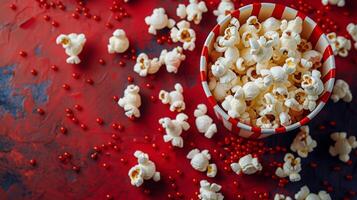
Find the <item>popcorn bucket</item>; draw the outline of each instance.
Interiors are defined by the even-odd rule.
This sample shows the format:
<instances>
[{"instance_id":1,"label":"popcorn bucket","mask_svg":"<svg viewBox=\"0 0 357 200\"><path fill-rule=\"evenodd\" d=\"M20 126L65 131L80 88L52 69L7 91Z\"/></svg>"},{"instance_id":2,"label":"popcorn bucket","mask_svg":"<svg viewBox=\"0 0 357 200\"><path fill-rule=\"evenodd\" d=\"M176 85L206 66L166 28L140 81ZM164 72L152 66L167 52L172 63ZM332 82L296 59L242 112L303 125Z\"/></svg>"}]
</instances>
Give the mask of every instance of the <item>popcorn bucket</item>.
<instances>
[{"instance_id":1,"label":"popcorn bucket","mask_svg":"<svg viewBox=\"0 0 357 200\"><path fill-rule=\"evenodd\" d=\"M325 105L329 98L333 89L335 78L335 61L332 49L325 35L319 26L313 20L302 13L292 8L282 5L271 3L255 3L240 8L232 12L228 15L218 24L217 24L209 34L204 44L201 55L200 62L200 76L203 88L210 104L213 108L218 119L222 121L224 126L229 130L245 138L258 139L264 138L274 134L283 133L296 129L306 124L318 114ZM209 55L213 48L216 37L223 33L229 22L232 17L238 18L242 25L251 16L257 16L260 21L264 20L270 17L274 17L278 19L283 19L292 20L298 16L303 19L303 31L301 34L302 38L306 38L313 45L313 49L320 52L323 56L322 61L323 65L320 69L324 86L324 91L320 96L316 108L301 120L300 121L285 127L284 126L274 129L266 129L252 126L239 122L239 119L232 118L222 109L213 96L208 86L208 69Z\"/></svg>"}]
</instances>

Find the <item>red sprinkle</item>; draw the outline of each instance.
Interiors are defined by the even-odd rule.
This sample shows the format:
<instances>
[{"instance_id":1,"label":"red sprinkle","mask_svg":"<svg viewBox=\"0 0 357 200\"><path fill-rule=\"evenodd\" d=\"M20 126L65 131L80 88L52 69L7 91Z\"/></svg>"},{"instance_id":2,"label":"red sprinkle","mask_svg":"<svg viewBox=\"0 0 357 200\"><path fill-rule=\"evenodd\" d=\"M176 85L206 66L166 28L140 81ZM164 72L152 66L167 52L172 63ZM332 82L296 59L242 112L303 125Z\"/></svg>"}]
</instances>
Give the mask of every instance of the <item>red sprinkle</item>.
<instances>
[{"instance_id":1,"label":"red sprinkle","mask_svg":"<svg viewBox=\"0 0 357 200\"><path fill-rule=\"evenodd\" d=\"M38 74L36 70L34 69L32 69L31 72L32 75L36 76Z\"/></svg>"},{"instance_id":2,"label":"red sprinkle","mask_svg":"<svg viewBox=\"0 0 357 200\"><path fill-rule=\"evenodd\" d=\"M10 6L9 6L12 10L16 10L16 8L17 8L15 4L10 4Z\"/></svg>"},{"instance_id":3,"label":"red sprinkle","mask_svg":"<svg viewBox=\"0 0 357 200\"><path fill-rule=\"evenodd\" d=\"M64 84L63 83L62 88L66 90L70 90L70 86L68 84Z\"/></svg>"},{"instance_id":4,"label":"red sprinkle","mask_svg":"<svg viewBox=\"0 0 357 200\"><path fill-rule=\"evenodd\" d=\"M66 134L67 133L67 129L65 127L61 126L60 129L60 130L62 134Z\"/></svg>"},{"instance_id":5,"label":"red sprinkle","mask_svg":"<svg viewBox=\"0 0 357 200\"><path fill-rule=\"evenodd\" d=\"M38 114L43 115L45 112L43 109L39 108L36 109L38 110L36 110Z\"/></svg>"},{"instance_id":6,"label":"red sprinkle","mask_svg":"<svg viewBox=\"0 0 357 200\"><path fill-rule=\"evenodd\" d=\"M27 57L27 53L25 51L21 51L20 50L19 55L23 57Z\"/></svg>"},{"instance_id":7,"label":"red sprinkle","mask_svg":"<svg viewBox=\"0 0 357 200\"><path fill-rule=\"evenodd\" d=\"M29 162L32 166L36 166L37 163L35 159L31 159Z\"/></svg>"},{"instance_id":8,"label":"red sprinkle","mask_svg":"<svg viewBox=\"0 0 357 200\"><path fill-rule=\"evenodd\" d=\"M96 122L101 125L103 124L103 119L99 118L96 118Z\"/></svg>"},{"instance_id":9,"label":"red sprinkle","mask_svg":"<svg viewBox=\"0 0 357 200\"><path fill-rule=\"evenodd\" d=\"M51 65L51 69L54 71L58 71L58 67L55 65Z\"/></svg>"}]
</instances>

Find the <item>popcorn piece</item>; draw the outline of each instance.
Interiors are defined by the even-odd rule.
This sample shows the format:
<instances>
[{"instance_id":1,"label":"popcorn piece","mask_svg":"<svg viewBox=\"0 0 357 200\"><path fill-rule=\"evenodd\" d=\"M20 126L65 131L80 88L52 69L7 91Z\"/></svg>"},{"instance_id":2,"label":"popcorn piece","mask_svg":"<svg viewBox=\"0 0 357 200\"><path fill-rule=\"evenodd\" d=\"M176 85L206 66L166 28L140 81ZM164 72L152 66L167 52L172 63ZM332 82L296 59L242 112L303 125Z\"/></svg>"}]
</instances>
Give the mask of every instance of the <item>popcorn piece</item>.
<instances>
[{"instance_id":1,"label":"popcorn piece","mask_svg":"<svg viewBox=\"0 0 357 200\"><path fill-rule=\"evenodd\" d=\"M297 17L294 19L289 21L289 22L286 20L282 20L280 28L283 31L289 31L297 34L301 34L303 27L303 22L302 18L298 17Z\"/></svg>"},{"instance_id":2,"label":"popcorn piece","mask_svg":"<svg viewBox=\"0 0 357 200\"><path fill-rule=\"evenodd\" d=\"M223 101L228 94L230 94L231 84L223 83L218 82L215 78L210 78L209 84L208 85L210 89L211 90L213 95L217 101Z\"/></svg>"},{"instance_id":3,"label":"popcorn piece","mask_svg":"<svg viewBox=\"0 0 357 200\"><path fill-rule=\"evenodd\" d=\"M270 114L266 114L262 116L258 118L257 118L256 122L256 126L261 127L259 128L274 129L279 127L279 122L277 118L276 119L275 115Z\"/></svg>"},{"instance_id":4,"label":"popcorn piece","mask_svg":"<svg viewBox=\"0 0 357 200\"><path fill-rule=\"evenodd\" d=\"M143 53L140 53L137 58L136 60L136 64L134 66L134 71L139 74L139 76L145 77L149 74L155 74L159 70L162 65L162 61L157 58L150 59L147 54Z\"/></svg>"},{"instance_id":5,"label":"popcorn piece","mask_svg":"<svg viewBox=\"0 0 357 200\"><path fill-rule=\"evenodd\" d=\"M189 0L190 3L189 4L187 7L183 4L179 4L177 9L176 12L177 16L178 16L182 19L186 18L187 15L187 21L192 21L196 24L199 24L202 19L202 15L203 13L208 11L208 10L204 1L197 2L199 1L197 0Z\"/></svg>"},{"instance_id":6,"label":"popcorn piece","mask_svg":"<svg viewBox=\"0 0 357 200\"><path fill-rule=\"evenodd\" d=\"M293 154L287 153L284 158L284 163L282 169L281 167L277 168L276 172L275 173L278 177L283 178L288 176L290 180L290 181L294 182L302 180L301 179L301 177L299 173L302 169L301 168L301 160L299 157L295 158Z\"/></svg>"},{"instance_id":7,"label":"popcorn piece","mask_svg":"<svg viewBox=\"0 0 357 200\"><path fill-rule=\"evenodd\" d=\"M112 54L115 53L122 53L126 51L129 47L129 41L124 30L120 29L116 29L113 33L113 35L114 36L110 37L108 47L108 53Z\"/></svg>"},{"instance_id":8,"label":"popcorn piece","mask_svg":"<svg viewBox=\"0 0 357 200\"><path fill-rule=\"evenodd\" d=\"M238 32L240 25L239 21L235 18L232 18L230 21L229 27L227 27L224 31L224 35L222 36L218 36L216 40L215 46L216 51L221 52L222 52L226 51L227 47L235 47L240 41L240 36Z\"/></svg>"},{"instance_id":9,"label":"popcorn piece","mask_svg":"<svg viewBox=\"0 0 357 200\"><path fill-rule=\"evenodd\" d=\"M230 12L235 10L234 3L230 0L221 0L219 4L217 9L213 11L213 13L216 17L217 15L217 23L218 23L226 17Z\"/></svg>"},{"instance_id":10,"label":"popcorn piece","mask_svg":"<svg viewBox=\"0 0 357 200\"><path fill-rule=\"evenodd\" d=\"M278 128L279 126L279 121L280 119L280 124L284 126L287 126L291 124L291 119L289 114L284 110L283 106L283 102L276 99L271 93L267 93L264 95L263 108L259 113L259 115L263 117L261 117L257 119L257 126L264 128ZM280 88L277 88L273 90L280 90ZM277 92L275 91L275 93L279 93Z\"/></svg>"},{"instance_id":11,"label":"popcorn piece","mask_svg":"<svg viewBox=\"0 0 357 200\"><path fill-rule=\"evenodd\" d=\"M272 45L273 47L273 41L267 41L265 37L263 36L262 36L257 40L253 39L249 39L250 47L251 45L251 49L250 51L253 56L253 57L257 63L265 63L269 61L272 58L273 54L273 50Z\"/></svg>"},{"instance_id":12,"label":"popcorn piece","mask_svg":"<svg viewBox=\"0 0 357 200\"><path fill-rule=\"evenodd\" d=\"M293 74L295 72L298 65L297 59L291 57L291 58L286 59L285 63L283 67L284 71L288 74Z\"/></svg>"},{"instance_id":13,"label":"popcorn piece","mask_svg":"<svg viewBox=\"0 0 357 200\"><path fill-rule=\"evenodd\" d=\"M139 108L141 105L141 98L139 94L140 89L139 86L133 85L134 84L127 86L127 87L124 92L124 96L123 97L119 99L118 104L120 107L124 108L125 114L128 117L140 117L140 112Z\"/></svg>"},{"instance_id":14,"label":"popcorn piece","mask_svg":"<svg viewBox=\"0 0 357 200\"><path fill-rule=\"evenodd\" d=\"M303 126L301 127L300 128L300 132L297 134L290 147L291 151L296 152L301 157L306 158L310 152L314 151L313 150L317 145L316 141L312 139L312 138L309 134L309 127L307 126Z\"/></svg>"},{"instance_id":15,"label":"popcorn piece","mask_svg":"<svg viewBox=\"0 0 357 200\"><path fill-rule=\"evenodd\" d=\"M293 200L291 197L283 195L284 194L275 194L274 199L275 200Z\"/></svg>"},{"instance_id":16,"label":"popcorn piece","mask_svg":"<svg viewBox=\"0 0 357 200\"><path fill-rule=\"evenodd\" d=\"M304 109L308 109L311 111L313 111L315 109L316 105L316 101L317 101L320 94L324 91L324 87L323 83L320 78L321 77L321 73L317 70L313 70L311 75L307 74L303 75L303 80L301 84L301 87L305 90L308 95L307 99L304 103Z\"/></svg>"},{"instance_id":17,"label":"popcorn piece","mask_svg":"<svg viewBox=\"0 0 357 200\"><path fill-rule=\"evenodd\" d=\"M332 134L331 135L331 139L335 141L335 142L334 146L330 146L329 151L331 155L332 156L336 156L338 155L340 160L343 162L347 162L350 158L350 156L349 155L352 150L353 149L357 148L357 143L356 138L355 136L351 136L347 138L347 133L345 132L336 132Z\"/></svg>"},{"instance_id":18,"label":"popcorn piece","mask_svg":"<svg viewBox=\"0 0 357 200\"><path fill-rule=\"evenodd\" d=\"M237 77L235 73L231 70L229 66L229 62L225 58L221 57L217 59L217 61L211 67L212 73L215 77L219 79L220 83L228 83L235 79Z\"/></svg>"},{"instance_id":19,"label":"popcorn piece","mask_svg":"<svg viewBox=\"0 0 357 200\"><path fill-rule=\"evenodd\" d=\"M290 57L298 58L299 52L297 51L298 47L298 46L301 42L301 38L299 34L295 32L293 32L289 30L285 30L282 34L281 38L280 39L280 53L287 55Z\"/></svg>"},{"instance_id":20,"label":"popcorn piece","mask_svg":"<svg viewBox=\"0 0 357 200\"><path fill-rule=\"evenodd\" d=\"M190 163L193 168L198 171L203 172L207 171L207 176L210 177L215 177L217 173L217 168L216 164L209 164L210 158L211 160L211 156L208 151L209 150L204 150L200 152L198 149L193 149L188 153L187 158L191 160L191 162Z\"/></svg>"},{"instance_id":21,"label":"popcorn piece","mask_svg":"<svg viewBox=\"0 0 357 200\"><path fill-rule=\"evenodd\" d=\"M212 138L215 133L217 132L217 128L215 123L213 123L213 119L209 116L207 114L207 106L204 104L199 104L194 112L194 116L196 117L195 123L197 128L199 132L204 134L204 136L208 138Z\"/></svg>"},{"instance_id":22,"label":"popcorn piece","mask_svg":"<svg viewBox=\"0 0 357 200\"><path fill-rule=\"evenodd\" d=\"M215 43L214 42L214 47L217 52L224 52L224 57L229 64L232 64L236 62L236 61L239 57L239 50L234 46L240 43L240 36L238 32L238 29L240 25L239 21L235 18L232 18L230 21L229 27L226 28L224 32L224 36L218 36Z\"/></svg>"},{"instance_id":23,"label":"popcorn piece","mask_svg":"<svg viewBox=\"0 0 357 200\"><path fill-rule=\"evenodd\" d=\"M233 118L237 118L241 117L242 118L246 118L248 114L246 111L247 106L244 97L244 89L239 86L237 86L234 88L235 92L234 96L230 95L226 96L224 101L222 102L222 106L227 112L228 110L228 115Z\"/></svg>"},{"instance_id":24,"label":"popcorn piece","mask_svg":"<svg viewBox=\"0 0 357 200\"><path fill-rule=\"evenodd\" d=\"M175 89L174 91L168 92L164 90L161 90L159 93L159 98L162 102L164 104L170 104L170 111L174 112L175 111L180 112L184 110L185 110L185 104L183 94L183 88L181 84L177 83L176 83L174 87Z\"/></svg>"},{"instance_id":25,"label":"popcorn piece","mask_svg":"<svg viewBox=\"0 0 357 200\"><path fill-rule=\"evenodd\" d=\"M209 182L205 180L201 180L200 183L200 193L198 196L199 199L202 200L223 200L224 198L224 196L220 193L218 192L221 190L221 186L215 183L210 184Z\"/></svg>"},{"instance_id":26,"label":"popcorn piece","mask_svg":"<svg viewBox=\"0 0 357 200\"><path fill-rule=\"evenodd\" d=\"M357 24L351 23L349 25L348 23L347 30L348 32L351 36L355 43L354 44L354 48L357 49Z\"/></svg>"},{"instance_id":27,"label":"popcorn piece","mask_svg":"<svg viewBox=\"0 0 357 200\"><path fill-rule=\"evenodd\" d=\"M244 95L245 100L250 101L256 98L261 92L259 85L255 82L249 82L245 83L243 87Z\"/></svg>"},{"instance_id":28,"label":"popcorn piece","mask_svg":"<svg viewBox=\"0 0 357 200\"><path fill-rule=\"evenodd\" d=\"M154 8L152 15L145 18L145 23L150 26L148 32L151 34L156 35L158 30L164 29L166 27L171 28L175 25L175 21L173 19L169 19L164 8L156 8L155 10Z\"/></svg>"},{"instance_id":29,"label":"popcorn piece","mask_svg":"<svg viewBox=\"0 0 357 200\"><path fill-rule=\"evenodd\" d=\"M237 174L239 174L243 173L249 175L250 175L262 170L262 167L257 158L253 158L251 154L249 154L245 156L240 158L238 163L232 163L231 166L232 170Z\"/></svg>"},{"instance_id":30,"label":"popcorn piece","mask_svg":"<svg viewBox=\"0 0 357 200\"><path fill-rule=\"evenodd\" d=\"M179 42L183 43L183 49L193 51L194 47L195 49L196 34L194 30L190 28L190 23L184 20L183 20L178 23L177 24L177 28L175 27L172 28L170 34L170 36L173 42Z\"/></svg>"},{"instance_id":31,"label":"popcorn piece","mask_svg":"<svg viewBox=\"0 0 357 200\"><path fill-rule=\"evenodd\" d=\"M81 52L86 41L85 35L84 34L80 34L72 33L67 35L63 34L59 35L56 39L56 43L59 44L61 44L64 49L65 49L65 53L69 56L66 61L69 64L79 64L81 61L78 56Z\"/></svg>"},{"instance_id":32,"label":"popcorn piece","mask_svg":"<svg viewBox=\"0 0 357 200\"><path fill-rule=\"evenodd\" d=\"M321 53L314 50L306 50L302 55L301 62L300 60L301 65L305 68L310 68L314 66L317 68L321 66L322 65L321 61L322 57L322 55Z\"/></svg>"},{"instance_id":33,"label":"popcorn piece","mask_svg":"<svg viewBox=\"0 0 357 200\"><path fill-rule=\"evenodd\" d=\"M256 40L260 39L259 38L258 34L252 31L247 31L243 33L242 36L241 41L242 39L242 45L243 43L244 47L249 48L249 54L250 52L250 41L251 39Z\"/></svg>"},{"instance_id":34,"label":"popcorn piece","mask_svg":"<svg viewBox=\"0 0 357 200\"><path fill-rule=\"evenodd\" d=\"M285 100L284 105L291 109L295 111L302 111L304 106L304 102L308 100L307 98L307 94L306 93L303 89L299 88L299 89L294 90L289 93L289 98Z\"/></svg>"},{"instance_id":35,"label":"popcorn piece","mask_svg":"<svg viewBox=\"0 0 357 200\"><path fill-rule=\"evenodd\" d=\"M345 5L345 0L322 0L322 4L326 6L326 5L330 4L333 5L337 5L339 7L344 7Z\"/></svg>"},{"instance_id":36,"label":"popcorn piece","mask_svg":"<svg viewBox=\"0 0 357 200\"><path fill-rule=\"evenodd\" d=\"M329 194L325 191L321 191L317 194L312 193L311 194L309 189L306 185L302 187L299 192L295 194L295 199L298 200L332 200Z\"/></svg>"},{"instance_id":37,"label":"popcorn piece","mask_svg":"<svg viewBox=\"0 0 357 200\"><path fill-rule=\"evenodd\" d=\"M303 53L304 52L311 50L312 50L312 46L311 42L309 42L305 39L301 39L301 42L298 46L298 50Z\"/></svg>"},{"instance_id":38,"label":"popcorn piece","mask_svg":"<svg viewBox=\"0 0 357 200\"><path fill-rule=\"evenodd\" d=\"M263 78L263 82L266 87L273 85L278 86L289 86L288 75L293 73L294 65L295 63L288 59L285 67L275 66L270 68L269 70L267 69L260 70L260 72Z\"/></svg>"},{"instance_id":39,"label":"popcorn piece","mask_svg":"<svg viewBox=\"0 0 357 200\"><path fill-rule=\"evenodd\" d=\"M335 103L339 101L341 99L346 102L351 102L353 97L349 86L348 83L341 79L337 80L334 86L332 93L331 98Z\"/></svg>"},{"instance_id":40,"label":"popcorn piece","mask_svg":"<svg viewBox=\"0 0 357 200\"><path fill-rule=\"evenodd\" d=\"M130 169L128 174L130 178L132 186L140 187L144 182L144 180L147 180L152 179L156 182L160 180L160 172L157 172L156 169L155 163L150 160L148 154L145 153L140 151L135 151L134 155L137 159L138 164L134 166Z\"/></svg>"},{"instance_id":41,"label":"popcorn piece","mask_svg":"<svg viewBox=\"0 0 357 200\"><path fill-rule=\"evenodd\" d=\"M348 55L349 50L351 50L351 41L346 38L342 36L337 36L335 32L330 32L332 33L327 34L327 38L331 46L334 53L334 55L338 55L342 57L347 57Z\"/></svg>"},{"instance_id":42,"label":"popcorn piece","mask_svg":"<svg viewBox=\"0 0 357 200\"><path fill-rule=\"evenodd\" d=\"M268 32L273 31L275 32L280 30L281 22L282 21L275 19L277 18L271 17L267 19L263 22L262 23L262 29L263 33L267 33Z\"/></svg>"},{"instance_id":43,"label":"popcorn piece","mask_svg":"<svg viewBox=\"0 0 357 200\"><path fill-rule=\"evenodd\" d=\"M242 34L248 31L250 32L257 33L261 30L262 26L257 17L255 16L250 16L247 20L245 24L243 24L239 31Z\"/></svg>"},{"instance_id":44,"label":"popcorn piece","mask_svg":"<svg viewBox=\"0 0 357 200\"><path fill-rule=\"evenodd\" d=\"M187 121L188 117L187 115L183 113L179 113L176 117L177 118L173 120L167 117L159 119L159 122L166 132L166 135L163 136L164 141L167 142L171 142L172 145L178 147L182 148L183 146L183 140L181 136L182 132L183 131L187 131L190 127L189 123Z\"/></svg>"},{"instance_id":45,"label":"popcorn piece","mask_svg":"<svg viewBox=\"0 0 357 200\"><path fill-rule=\"evenodd\" d=\"M182 47L177 47L170 51L165 50L167 49L162 50L160 57L160 62L164 63L166 66L166 70L170 73L177 73L180 66L181 62L185 60L186 56L183 54L183 50Z\"/></svg>"}]
</instances>

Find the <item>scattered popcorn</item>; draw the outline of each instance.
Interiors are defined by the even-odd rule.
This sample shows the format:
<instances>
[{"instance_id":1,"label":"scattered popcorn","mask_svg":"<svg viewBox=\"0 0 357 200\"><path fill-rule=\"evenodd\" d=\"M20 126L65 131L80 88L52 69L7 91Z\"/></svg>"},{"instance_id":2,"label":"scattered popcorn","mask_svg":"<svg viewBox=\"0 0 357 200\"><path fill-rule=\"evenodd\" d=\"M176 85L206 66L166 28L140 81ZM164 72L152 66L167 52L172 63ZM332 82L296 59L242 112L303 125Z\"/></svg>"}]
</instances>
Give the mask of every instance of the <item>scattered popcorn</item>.
<instances>
[{"instance_id":1,"label":"scattered popcorn","mask_svg":"<svg viewBox=\"0 0 357 200\"><path fill-rule=\"evenodd\" d=\"M331 155L332 156L336 156L338 155L340 160L343 162L346 162L351 159L350 158L349 154L351 153L352 149L353 149L357 148L357 143L356 138L355 136L351 136L347 138L347 133L345 132L336 132L330 135L331 139L336 142L335 143L334 146L330 146L329 151Z\"/></svg>"},{"instance_id":2,"label":"scattered popcorn","mask_svg":"<svg viewBox=\"0 0 357 200\"><path fill-rule=\"evenodd\" d=\"M349 86L348 83L341 79L337 80L334 86L332 93L331 98L335 103L339 101L341 99L346 102L351 102L353 97Z\"/></svg>"},{"instance_id":3,"label":"scattered popcorn","mask_svg":"<svg viewBox=\"0 0 357 200\"><path fill-rule=\"evenodd\" d=\"M295 158L293 154L289 153L287 153L284 158L284 163L282 169L281 167L277 168L276 172L275 173L278 177L282 178L289 177L290 181L294 182L302 180L301 179L301 177L299 173L302 169L301 168L301 160L299 157Z\"/></svg>"},{"instance_id":4,"label":"scattered popcorn","mask_svg":"<svg viewBox=\"0 0 357 200\"><path fill-rule=\"evenodd\" d=\"M122 53L126 51L129 47L129 41L124 30L120 29L116 29L113 33L113 36L109 38L108 51L110 54L117 53Z\"/></svg>"},{"instance_id":5,"label":"scattered popcorn","mask_svg":"<svg viewBox=\"0 0 357 200\"><path fill-rule=\"evenodd\" d=\"M147 54L143 53L140 53L137 58L136 60L136 64L134 66L134 71L139 74L139 76L145 77L149 74L155 74L159 70L162 65L162 63L160 59L156 58L150 59Z\"/></svg>"},{"instance_id":6,"label":"scattered popcorn","mask_svg":"<svg viewBox=\"0 0 357 200\"><path fill-rule=\"evenodd\" d=\"M221 186L215 183L210 184L209 182L205 180L201 180L200 183L200 193L198 196L199 199L202 200L223 200L224 198L224 196L220 193L218 192L221 190Z\"/></svg>"},{"instance_id":7,"label":"scattered popcorn","mask_svg":"<svg viewBox=\"0 0 357 200\"><path fill-rule=\"evenodd\" d=\"M67 35L63 34L59 35L56 39L56 43L59 44L61 44L64 49L65 49L65 53L69 56L66 61L69 64L79 64L81 61L78 56L81 52L86 41L85 35L84 34L80 34L72 33Z\"/></svg>"},{"instance_id":8,"label":"scattered popcorn","mask_svg":"<svg viewBox=\"0 0 357 200\"><path fill-rule=\"evenodd\" d=\"M204 104L199 104L194 112L194 116L196 117L195 123L197 128L199 132L204 134L204 136L208 138L212 138L213 136L217 131L217 127L215 123L213 123L213 119L211 117L207 115L207 106Z\"/></svg>"},{"instance_id":9,"label":"scattered popcorn","mask_svg":"<svg viewBox=\"0 0 357 200\"><path fill-rule=\"evenodd\" d=\"M234 3L230 0L221 0L221 2L219 4L217 9L213 11L213 13L216 17L217 15L217 23L218 23L224 19L230 12L235 10Z\"/></svg>"},{"instance_id":10,"label":"scattered popcorn","mask_svg":"<svg viewBox=\"0 0 357 200\"><path fill-rule=\"evenodd\" d=\"M332 48L334 55L338 55L342 57L347 57L348 55L349 50L351 50L351 41L346 38L342 36L337 36L335 32L330 32L332 33L327 34L327 37Z\"/></svg>"},{"instance_id":11,"label":"scattered popcorn","mask_svg":"<svg viewBox=\"0 0 357 200\"><path fill-rule=\"evenodd\" d=\"M291 197L283 195L284 194L275 194L274 199L275 200L293 200Z\"/></svg>"},{"instance_id":12,"label":"scattered popcorn","mask_svg":"<svg viewBox=\"0 0 357 200\"><path fill-rule=\"evenodd\" d=\"M321 80L321 74L318 70L322 65L322 54L312 48L312 44L300 36L303 30L303 20L299 16L292 20L281 20L271 17L260 23L256 16L250 16L242 26L237 18L232 18L223 33L216 38L211 51L208 76L208 85L214 97L231 118L238 118L242 123L266 129L274 129L283 126L288 126L302 119L307 111L312 111L316 108L318 100L324 90L324 85Z\"/></svg>"},{"instance_id":13,"label":"scattered popcorn","mask_svg":"<svg viewBox=\"0 0 357 200\"><path fill-rule=\"evenodd\" d=\"M232 170L237 174L239 174L243 173L249 175L250 175L262 170L262 166L258 160L257 158L253 158L251 154L249 154L242 157L240 158L238 163L232 163L231 166Z\"/></svg>"},{"instance_id":14,"label":"scattered popcorn","mask_svg":"<svg viewBox=\"0 0 357 200\"><path fill-rule=\"evenodd\" d=\"M171 29L170 36L173 42L179 42L183 43L183 49L193 51L195 47L196 35L195 31L194 30L190 28L190 23L184 20L183 20L176 24L177 27L174 27Z\"/></svg>"},{"instance_id":15,"label":"scattered popcorn","mask_svg":"<svg viewBox=\"0 0 357 200\"><path fill-rule=\"evenodd\" d=\"M309 188L307 186L303 186L298 193L295 194L295 199L298 200L331 200L331 198L329 194L325 191L321 191L317 194L311 193L310 192Z\"/></svg>"},{"instance_id":16,"label":"scattered popcorn","mask_svg":"<svg viewBox=\"0 0 357 200\"><path fill-rule=\"evenodd\" d=\"M333 5L337 5L339 7L344 7L345 5L345 0L322 0L322 4L326 6L326 5L330 4Z\"/></svg>"},{"instance_id":17,"label":"scattered popcorn","mask_svg":"<svg viewBox=\"0 0 357 200\"><path fill-rule=\"evenodd\" d=\"M151 16L147 16L145 19L145 23L150 26L148 32L151 34L156 35L158 30L164 29L166 27L171 28L175 25L175 21L173 19L169 19L164 8L155 8Z\"/></svg>"},{"instance_id":18,"label":"scattered popcorn","mask_svg":"<svg viewBox=\"0 0 357 200\"><path fill-rule=\"evenodd\" d=\"M313 151L313 150L317 145L316 141L312 139L312 138L309 134L309 127L307 126L302 126L301 128L300 126L300 131L296 136L291 145L290 148L293 152L297 152L297 154L301 157L305 158L309 155L307 154Z\"/></svg>"},{"instance_id":19,"label":"scattered popcorn","mask_svg":"<svg viewBox=\"0 0 357 200\"><path fill-rule=\"evenodd\" d=\"M177 118L173 120L167 117L159 119L159 122L166 132L166 135L163 136L164 141L167 142L171 142L172 145L178 147L182 148L183 146L183 140L181 136L182 132L183 131L187 131L190 127L189 123L187 121L188 117L187 115L183 113L179 113L176 117Z\"/></svg>"},{"instance_id":20,"label":"scattered popcorn","mask_svg":"<svg viewBox=\"0 0 357 200\"><path fill-rule=\"evenodd\" d=\"M348 32L351 36L355 43L354 44L354 48L357 49L357 24L351 23L349 25L348 23L347 30Z\"/></svg>"},{"instance_id":21,"label":"scattered popcorn","mask_svg":"<svg viewBox=\"0 0 357 200\"><path fill-rule=\"evenodd\" d=\"M200 152L198 149L193 149L187 154L187 158L191 160L191 165L194 169L198 171L203 172L207 171L207 176L210 177L215 177L217 173L217 168L216 164L209 164L210 158L211 160L211 156L208 151L209 150L204 150Z\"/></svg>"},{"instance_id":22,"label":"scattered popcorn","mask_svg":"<svg viewBox=\"0 0 357 200\"><path fill-rule=\"evenodd\" d=\"M134 155L137 159L138 164L134 166L130 169L128 174L130 178L131 182L131 184L137 187L139 187L144 183L144 179L145 180L153 179L156 182L160 180L160 172L157 172L156 169L155 163L150 160L148 154L145 153L140 151L135 151Z\"/></svg>"},{"instance_id":23,"label":"scattered popcorn","mask_svg":"<svg viewBox=\"0 0 357 200\"><path fill-rule=\"evenodd\" d=\"M125 114L128 117L136 117L136 118L140 117L140 112L139 108L141 105L141 98L139 94L140 89L139 86L133 85L134 84L127 86L127 87L124 92L124 96L123 97L119 99L118 103L120 107L124 108Z\"/></svg>"},{"instance_id":24,"label":"scattered popcorn","mask_svg":"<svg viewBox=\"0 0 357 200\"><path fill-rule=\"evenodd\" d=\"M203 13L208 11L208 10L204 1L197 2L199 1L197 0L189 0L189 4L190 5L186 6L183 4L179 4L177 9L176 12L177 16L178 16L182 19L187 18L188 21L193 21L195 24L199 24L201 22Z\"/></svg>"},{"instance_id":25,"label":"scattered popcorn","mask_svg":"<svg viewBox=\"0 0 357 200\"><path fill-rule=\"evenodd\" d=\"M174 91L168 92L164 90L161 90L159 93L159 98L162 102L164 104L170 104L170 111L174 112L175 111L180 112L184 110L185 110L185 104L183 94L183 88L181 84L177 83L176 83L174 87L175 89Z\"/></svg>"},{"instance_id":26,"label":"scattered popcorn","mask_svg":"<svg viewBox=\"0 0 357 200\"><path fill-rule=\"evenodd\" d=\"M170 73L177 73L182 61L183 61L187 58L186 57L183 53L183 51L182 47L177 47L170 51L165 50L167 49L162 50L160 57L160 62L164 63L166 66L166 70Z\"/></svg>"}]
</instances>

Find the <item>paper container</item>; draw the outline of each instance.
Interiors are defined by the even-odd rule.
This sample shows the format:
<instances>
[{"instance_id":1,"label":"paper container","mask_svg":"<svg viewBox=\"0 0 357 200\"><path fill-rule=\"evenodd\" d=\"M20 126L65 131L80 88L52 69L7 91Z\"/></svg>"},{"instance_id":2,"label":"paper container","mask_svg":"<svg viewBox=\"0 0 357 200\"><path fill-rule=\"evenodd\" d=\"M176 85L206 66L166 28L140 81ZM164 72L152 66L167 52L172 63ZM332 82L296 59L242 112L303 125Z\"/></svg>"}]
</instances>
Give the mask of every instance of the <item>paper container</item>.
<instances>
[{"instance_id":1,"label":"paper container","mask_svg":"<svg viewBox=\"0 0 357 200\"><path fill-rule=\"evenodd\" d=\"M306 124L318 114L325 105L329 98L333 88L335 79L335 61L331 46L329 44L327 38L319 26L313 20L302 13L292 8L282 5L271 3L255 3L240 8L234 11L223 19L220 23L215 26L208 36L203 47L200 60L200 76L203 88L210 104L213 108L218 119L222 121L224 126L229 130L245 138L260 139L274 134L283 133L296 129ZM264 129L257 127L253 127L246 124L240 123L238 119L230 118L213 97L208 87L207 72L207 67L210 52L213 48L213 44L217 36L223 33L224 30L232 17L239 19L240 24L244 24L248 17L256 15L261 22L269 17L274 17L278 19L284 19L291 20L298 16L300 16L303 20L303 31L301 36L311 42L314 49L322 53L323 57L322 61L323 65L320 69L322 76L322 80L324 84L324 91L321 95L316 108L309 114L300 121L286 127L281 127L274 129Z\"/></svg>"}]
</instances>

